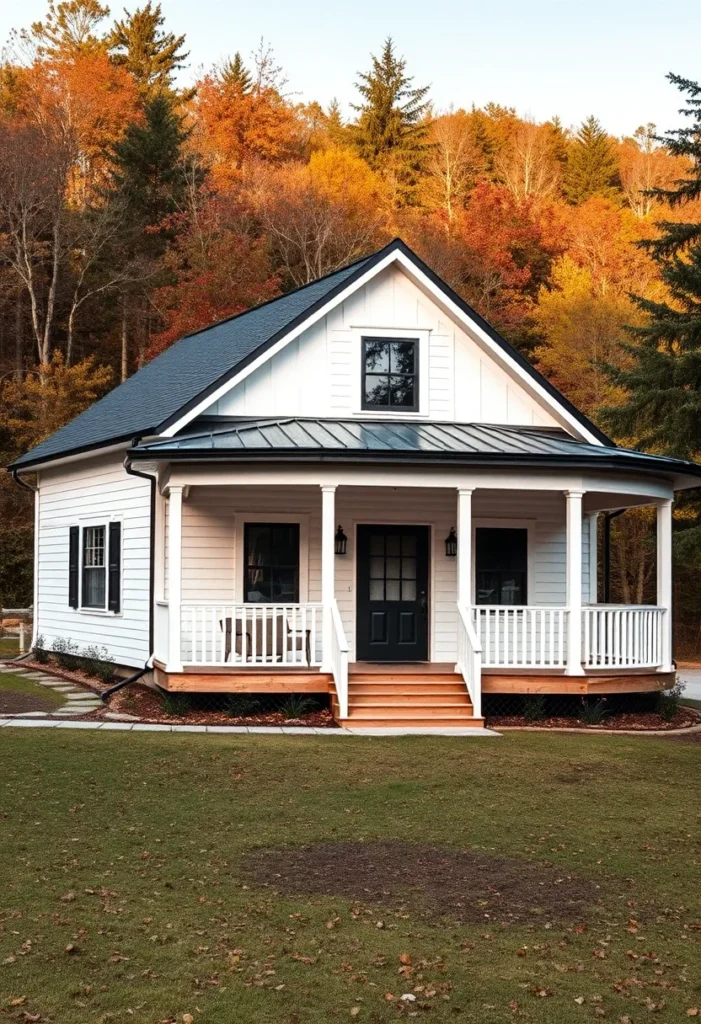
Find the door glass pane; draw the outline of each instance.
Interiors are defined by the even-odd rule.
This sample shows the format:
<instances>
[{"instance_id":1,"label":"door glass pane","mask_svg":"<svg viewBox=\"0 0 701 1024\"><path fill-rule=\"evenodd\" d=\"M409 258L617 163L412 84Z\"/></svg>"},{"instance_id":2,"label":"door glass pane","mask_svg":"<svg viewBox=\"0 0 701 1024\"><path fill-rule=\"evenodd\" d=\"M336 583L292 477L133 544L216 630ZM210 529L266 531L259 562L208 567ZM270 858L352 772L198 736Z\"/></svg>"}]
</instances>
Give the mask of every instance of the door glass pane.
<instances>
[{"instance_id":1,"label":"door glass pane","mask_svg":"<svg viewBox=\"0 0 701 1024\"><path fill-rule=\"evenodd\" d=\"M396 579L400 578L400 568L401 560L397 557L389 557L386 561L386 578Z\"/></svg>"},{"instance_id":2,"label":"door glass pane","mask_svg":"<svg viewBox=\"0 0 701 1024\"><path fill-rule=\"evenodd\" d=\"M416 559L404 557L402 560L402 579L416 579Z\"/></svg>"},{"instance_id":3,"label":"door glass pane","mask_svg":"<svg viewBox=\"0 0 701 1024\"><path fill-rule=\"evenodd\" d=\"M401 597L402 601L416 601L416 580L403 580L401 586Z\"/></svg>"},{"instance_id":4,"label":"door glass pane","mask_svg":"<svg viewBox=\"0 0 701 1024\"><path fill-rule=\"evenodd\" d=\"M403 555L414 556L416 553L416 537L413 535L403 535L401 541L401 550Z\"/></svg>"},{"instance_id":5,"label":"door glass pane","mask_svg":"<svg viewBox=\"0 0 701 1024\"><path fill-rule=\"evenodd\" d=\"M371 601L380 601L384 600L384 580L370 580L369 595Z\"/></svg>"},{"instance_id":6,"label":"door glass pane","mask_svg":"<svg viewBox=\"0 0 701 1024\"><path fill-rule=\"evenodd\" d=\"M386 582L386 595L385 599L388 601L400 601L400 585L399 580L388 580Z\"/></svg>"},{"instance_id":7,"label":"door glass pane","mask_svg":"<svg viewBox=\"0 0 701 1024\"><path fill-rule=\"evenodd\" d=\"M400 536L397 534L389 534L386 538L386 551L388 555L400 555Z\"/></svg>"},{"instance_id":8,"label":"door glass pane","mask_svg":"<svg viewBox=\"0 0 701 1024\"><path fill-rule=\"evenodd\" d=\"M385 573L385 561L383 557L372 557L370 561L370 577L373 579L384 579Z\"/></svg>"},{"instance_id":9,"label":"door glass pane","mask_svg":"<svg viewBox=\"0 0 701 1024\"><path fill-rule=\"evenodd\" d=\"M384 535L372 534L370 540L370 551L371 555L384 555Z\"/></svg>"}]
</instances>

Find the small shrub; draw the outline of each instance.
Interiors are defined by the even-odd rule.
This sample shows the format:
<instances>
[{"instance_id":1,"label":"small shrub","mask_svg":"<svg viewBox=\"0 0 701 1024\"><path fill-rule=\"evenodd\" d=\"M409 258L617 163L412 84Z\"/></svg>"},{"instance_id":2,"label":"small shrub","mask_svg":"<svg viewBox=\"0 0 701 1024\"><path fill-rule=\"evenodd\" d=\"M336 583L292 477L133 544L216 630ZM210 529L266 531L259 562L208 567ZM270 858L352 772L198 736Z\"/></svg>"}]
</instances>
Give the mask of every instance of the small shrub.
<instances>
[{"instance_id":1,"label":"small shrub","mask_svg":"<svg viewBox=\"0 0 701 1024\"><path fill-rule=\"evenodd\" d=\"M299 719L310 713L315 708L315 703L311 698L293 694L281 701L279 708L280 711L286 719Z\"/></svg>"},{"instance_id":2,"label":"small shrub","mask_svg":"<svg viewBox=\"0 0 701 1024\"><path fill-rule=\"evenodd\" d=\"M526 720L531 721L538 721L544 719L546 715L546 697L542 694L529 694L524 696L523 701L523 714Z\"/></svg>"},{"instance_id":3,"label":"small shrub","mask_svg":"<svg viewBox=\"0 0 701 1024\"><path fill-rule=\"evenodd\" d=\"M80 667L80 660L78 656L79 649L77 644L73 643L69 638L57 638L52 645L52 650L55 655L59 666L67 670L73 670Z\"/></svg>"},{"instance_id":4,"label":"small shrub","mask_svg":"<svg viewBox=\"0 0 701 1024\"><path fill-rule=\"evenodd\" d=\"M605 697L592 701L582 696L579 716L582 722L587 725L600 725L608 713Z\"/></svg>"},{"instance_id":5,"label":"small shrub","mask_svg":"<svg viewBox=\"0 0 701 1024\"><path fill-rule=\"evenodd\" d=\"M89 646L82 653L82 668L87 674L98 678L105 683L109 683L113 681L115 669L114 665L109 659L109 653L107 647Z\"/></svg>"},{"instance_id":6,"label":"small shrub","mask_svg":"<svg viewBox=\"0 0 701 1024\"><path fill-rule=\"evenodd\" d=\"M683 686L678 683L669 690L664 690L659 692L657 700L657 710L661 718L667 722L674 720L677 716L679 712L680 701L683 695Z\"/></svg>"},{"instance_id":7,"label":"small shrub","mask_svg":"<svg viewBox=\"0 0 701 1024\"><path fill-rule=\"evenodd\" d=\"M164 692L161 697L162 707L165 714L176 717L185 716L190 710L191 705L189 694L181 693Z\"/></svg>"},{"instance_id":8,"label":"small shrub","mask_svg":"<svg viewBox=\"0 0 701 1024\"><path fill-rule=\"evenodd\" d=\"M255 714L260 711L260 701L256 697L243 693L230 695L225 704L225 712L231 717L246 717Z\"/></svg>"},{"instance_id":9,"label":"small shrub","mask_svg":"<svg viewBox=\"0 0 701 1024\"><path fill-rule=\"evenodd\" d=\"M48 663L49 659L49 652L44 648L45 639L42 634L38 634L36 640L35 644L32 650L32 657L37 663L44 664Z\"/></svg>"}]
</instances>

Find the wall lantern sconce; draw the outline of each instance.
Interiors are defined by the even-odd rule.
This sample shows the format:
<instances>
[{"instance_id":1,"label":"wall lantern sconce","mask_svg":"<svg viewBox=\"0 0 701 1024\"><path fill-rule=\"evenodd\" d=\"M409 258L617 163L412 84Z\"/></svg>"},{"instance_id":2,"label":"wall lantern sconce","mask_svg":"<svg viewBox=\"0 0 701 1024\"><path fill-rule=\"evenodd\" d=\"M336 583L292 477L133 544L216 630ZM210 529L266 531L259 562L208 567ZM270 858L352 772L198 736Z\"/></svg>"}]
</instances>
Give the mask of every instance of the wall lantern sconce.
<instances>
[{"instance_id":1,"label":"wall lantern sconce","mask_svg":"<svg viewBox=\"0 0 701 1024\"><path fill-rule=\"evenodd\" d=\"M451 527L449 534L445 539L445 549L447 557L455 557L457 553L457 544L458 542L456 532L454 527Z\"/></svg>"},{"instance_id":2,"label":"wall lantern sconce","mask_svg":"<svg viewBox=\"0 0 701 1024\"><path fill-rule=\"evenodd\" d=\"M347 537L339 524L335 537L335 554L343 556L346 555L347 549Z\"/></svg>"}]
</instances>

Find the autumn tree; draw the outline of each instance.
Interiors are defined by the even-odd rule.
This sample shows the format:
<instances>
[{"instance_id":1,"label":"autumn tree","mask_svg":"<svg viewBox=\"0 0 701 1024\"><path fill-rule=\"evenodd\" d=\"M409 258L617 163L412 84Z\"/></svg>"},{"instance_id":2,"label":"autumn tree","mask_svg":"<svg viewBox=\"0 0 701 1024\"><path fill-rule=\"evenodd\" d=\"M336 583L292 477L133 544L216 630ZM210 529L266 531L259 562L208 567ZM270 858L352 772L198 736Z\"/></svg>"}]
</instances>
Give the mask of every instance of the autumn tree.
<instances>
[{"instance_id":1,"label":"autumn tree","mask_svg":"<svg viewBox=\"0 0 701 1024\"><path fill-rule=\"evenodd\" d=\"M432 120L428 140L429 144L424 166L424 174L421 186L421 202L429 208L441 212L449 229L475 183L480 172L484 167L484 161L474 137L471 116L463 111L446 113Z\"/></svg>"},{"instance_id":2,"label":"autumn tree","mask_svg":"<svg viewBox=\"0 0 701 1024\"><path fill-rule=\"evenodd\" d=\"M531 121L524 121L518 126L509 142L503 149L496 161L496 168L501 179L518 203L531 202L540 202L555 195L560 182L560 171L553 152L553 138L551 129L546 125L537 125Z\"/></svg>"},{"instance_id":3,"label":"autumn tree","mask_svg":"<svg viewBox=\"0 0 701 1024\"><path fill-rule=\"evenodd\" d=\"M361 102L354 106L358 116L355 128L355 138L359 153L372 169L378 171L390 182L398 206L413 201L418 183L420 169L426 153L428 129L426 121L428 86L416 88L412 84L413 78L406 74L406 61L396 54L393 41L389 36L385 41L380 57L371 56L371 70L360 74L356 86L362 97Z\"/></svg>"},{"instance_id":4,"label":"autumn tree","mask_svg":"<svg viewBox=\"0 0 701 1024\"><path fill-rule=\"evenodd\" d=\"M668 298L657 302L638 293L634 302L647 321L634 329L628 352L633 365L611 373L613 381L627 391L627 400L621 407L608 409L606 415L612 426L621 433L638 437L642 445L676 456L694 458L701 452L701 392L699 373L701 365L701 221L697 218L677 222L670 219L658 223L659 235L642 243L655 261L662 281L668 290ZM672 74L669 78L685 96L687 125L667 133L661 140L672 155L689 161L687 174L671 187L652 189L652 197L674 208L687 208L701 198L701 85Z\"/></svg>"},{"instance_id":5,"label":"autumn tree","mask_svg":"<svg viewBox=\"0 0 701 1024\"><path fill-rule=\"evenodd\" d=\"M63 0L57 3L53 0L49 0L48 13L44 20L33 23L30 31L21 33L22 40L35 49L39 57L55 60L63 60L73 58L81 54L94 53L105 48L105 40L102 34L98 35L97 30L101 23L109 14L109 8L96 0Z\"/></svg>"},{"instance_id":6,"label":"autumn tree","mask_svg":"<svg viewBox=\"0 0 701 1024\"><path fill-rule=\"evenodd\" d=\"M619 149L620 177L623 191L630 208L637 217L646 218L659 203L655 190L660 189L666 190L688 171L688 161L683 155L673 156L665 147L657 141L654 124L650 123L637 129L632 138L625 139Z\"/></svg>"},{"instance_id":7,"label":"autumn tree","mask_svg":"<svg viewBox=\"0 0 701 1024\"><path fill-rule=\"evenodd\" d=\"M599 195L610 198L616 195L619 182L616 155L610 139L598 121L594 116L590 116L580 127L575 138L570 146L564 180L564 191L568 200L575 204L580 203L595 195Z\"/></svg>"},{"instance_id":8,"label":"autumn tree","mask_svg":"<svg viewBox=\"0 0 701 1024\"><path fill-rule=\"evenodd\" d=\"M138 8L132 13L125 10L123 19L115 22L107 41L112 61L118 66L126 69L137 83L143 100L149 100L161 92L173 93L175 72L184 68L189 53L184 51L185 36L164 31L163 27L165 20L159 3L154 4L149 0L143 8Z\"/></svg>"}]
</instances>

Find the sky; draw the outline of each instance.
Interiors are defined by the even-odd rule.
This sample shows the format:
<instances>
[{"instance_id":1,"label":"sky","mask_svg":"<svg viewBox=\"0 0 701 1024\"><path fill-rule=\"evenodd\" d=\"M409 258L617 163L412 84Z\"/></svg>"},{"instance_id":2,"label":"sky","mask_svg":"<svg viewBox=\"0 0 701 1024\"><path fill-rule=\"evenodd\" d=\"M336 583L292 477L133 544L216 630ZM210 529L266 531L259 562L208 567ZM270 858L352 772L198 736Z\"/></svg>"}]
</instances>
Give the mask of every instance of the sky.
<instances>
[{"instance_id":1,"label":"sky","mask_svg":"<svg viewBox=\"0 0 701 1024\"><path fill-rule=\"evenodd\" d=\"M328 103L335 97L348 117L356 95L353 84L359 71L368 69L371 53L379 53L385 36L391 35L417 85L430 85L430 96L438 110L496 103L515 107L518 113L542 121L557 114L565 126L574 126L593 113L612 135L632 134L639 125L654 122L660 132L679 125L679 93L664 79L668 70L693 79L701 79L701 0L449 0L355 0L351 5L325 0L265 0L241 3L218 0L161 0L169 30L186 34L191 64L182 77L183 84L237 50L248 60L263 38L286 73L288 90L294 100ZM5 42L11 29L25 26L45 15L48 0L0 0L0 39ZM126 0L126 8L132 10L146 0ZM121 16L123 0L111 12Z\"/></svg>"}]
</instances>

